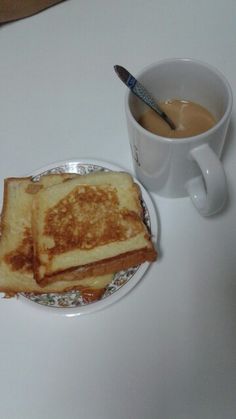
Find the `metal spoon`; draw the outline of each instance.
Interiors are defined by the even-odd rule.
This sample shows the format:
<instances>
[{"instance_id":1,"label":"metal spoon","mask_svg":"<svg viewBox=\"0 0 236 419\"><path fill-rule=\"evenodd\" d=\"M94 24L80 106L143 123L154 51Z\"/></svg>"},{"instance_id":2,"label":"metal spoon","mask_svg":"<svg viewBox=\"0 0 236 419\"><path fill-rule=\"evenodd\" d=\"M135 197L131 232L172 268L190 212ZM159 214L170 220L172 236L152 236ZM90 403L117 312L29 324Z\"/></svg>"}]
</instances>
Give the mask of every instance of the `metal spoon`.
<instances>
[{"instance_id":1,"label":"metal spoon","mask_svg":"<svg viewBox=\"0 0 236 419\"><path fill-rule=\"evenodd\" d=\"M152 109L169 125L172 130L175 130L176 128L175 124L172 121L160 107L156 102L151 95L142 84L123 67L119 65L115 65L114 68L116 72L119 77L132 92L138 97L147 105Z\"/></svg>"}]
</instances>

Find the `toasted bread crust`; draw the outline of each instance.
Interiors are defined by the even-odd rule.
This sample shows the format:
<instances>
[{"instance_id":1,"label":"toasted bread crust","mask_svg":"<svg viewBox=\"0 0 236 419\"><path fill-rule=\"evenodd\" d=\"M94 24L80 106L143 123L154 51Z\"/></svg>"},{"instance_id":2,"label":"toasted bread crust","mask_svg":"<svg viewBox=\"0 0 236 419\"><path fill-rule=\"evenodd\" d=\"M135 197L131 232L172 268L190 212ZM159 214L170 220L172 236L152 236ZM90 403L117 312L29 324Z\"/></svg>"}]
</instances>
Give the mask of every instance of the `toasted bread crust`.
<instances>
[{"instance_id":1,"label":"toasted bread crust","mask_svg":"<svg viewBox=\"0 0 236 419\"><path fill-rule=\"evenodd\" d=\"M146 248L135 251L132 251L109 259L105 259L101 261L87 265L79 267L81 268L68 270L43 278L45 279L39 283L43 287L56 281L59 281L63 279L71 281L81 279L92 276L105 275L110 273L122 271L145 262L154 262L157 258L157 253L154 248L150 247L151 248Z\"/></svg>"}]
</instances>

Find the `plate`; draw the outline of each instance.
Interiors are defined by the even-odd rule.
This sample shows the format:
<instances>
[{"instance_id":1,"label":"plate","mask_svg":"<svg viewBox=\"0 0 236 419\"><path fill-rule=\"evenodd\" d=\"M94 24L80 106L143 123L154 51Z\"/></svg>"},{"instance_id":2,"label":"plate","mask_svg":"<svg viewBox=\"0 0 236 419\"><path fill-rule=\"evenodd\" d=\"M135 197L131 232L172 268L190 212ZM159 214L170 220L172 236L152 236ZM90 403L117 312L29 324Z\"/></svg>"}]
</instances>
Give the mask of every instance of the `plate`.
<instances>
[{"instance_id":1,"label":"plate","mask_svg":"<svg viewBox=\"0 0 236 419\"><path fill-rule=\"evenodd\" d=\"M106 287L106 291L100 300L89 303L84 302L82 297L79 291L73 291L62 293L47 293L39 295L32 293L20 293L19 298L25 302L32 304L37 307L45 309L70 316L85 314L102 309L112 304L129 293L138 283L144 275L151 264L147 262L116 274L110 284ZM76 173L82 175L97 171L126 171L122 168L112 164L97 160L84 159L82 160L69 160L49 165L35 171L29 174L34 181L38 181L41 176L49 174L66 173ZM144 214L144 222L151 233L153 242L157 243L158 228L156 215L154 206L149 195L142 185L134 178L135 182L140 186L142 194L142 203Z\"/></svg>"}]
</instances>

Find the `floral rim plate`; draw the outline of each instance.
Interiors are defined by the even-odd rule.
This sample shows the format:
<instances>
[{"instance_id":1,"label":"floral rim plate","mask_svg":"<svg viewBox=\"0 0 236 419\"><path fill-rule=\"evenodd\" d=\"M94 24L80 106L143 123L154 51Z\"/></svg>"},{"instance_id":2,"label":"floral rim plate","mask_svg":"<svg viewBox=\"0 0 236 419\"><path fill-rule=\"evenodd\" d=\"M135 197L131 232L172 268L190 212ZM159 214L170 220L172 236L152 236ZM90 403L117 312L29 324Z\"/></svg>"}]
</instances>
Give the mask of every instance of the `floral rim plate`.
<instances>
[{"instance_id":1,"label":"floral rim plate","mask_svg":"<svg viewBox=\"0 0 236 419\"><path fill-rule=\"evenodd\" d=\"M73 291L62 293L47 293L38 295L31 293L22 293L19 295L20 299L35 306L52 310L58 313L69 315L77 315L99 310L113 303L125 295L134 288L141 279L151 263L147 262L143 264L118 273L114 276L112 281L106 288L105 292L100 300L89 303L84 302L82 297L79 291ZM87 174L96 171L107 171L111 170L118 171L125 171L122 168L112 164L96 160L76 159L52 164L44 167L30 174L33 180L37 181L43 175L55 173L68 173ZM152 239L154 243L157 241L157 221L154 207L150 197L147 192L139 182L135 178L135 182L139 184L142 194L142 204L144 212L144 220L152 235Z\"/></svg>"}]
</instances>

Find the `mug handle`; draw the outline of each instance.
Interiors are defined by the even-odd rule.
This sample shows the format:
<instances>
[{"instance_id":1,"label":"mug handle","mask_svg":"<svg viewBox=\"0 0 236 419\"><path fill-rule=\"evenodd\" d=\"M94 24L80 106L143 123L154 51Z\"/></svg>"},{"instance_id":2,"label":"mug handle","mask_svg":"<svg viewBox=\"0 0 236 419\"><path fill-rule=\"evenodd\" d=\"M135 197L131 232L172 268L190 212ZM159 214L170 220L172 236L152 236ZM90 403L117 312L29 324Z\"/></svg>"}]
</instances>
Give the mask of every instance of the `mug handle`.
<instances>
[{"instance_id":1,"label":"mug handle","mask_svg":"<svg viewBox=\"0 0 236 419\"><path fill-rule=\"evenodd\" d=\"M202 176L197 177L188 181L186 185L188 193L194 205L203 216L210 216L215 214L221 210L225 204L227 197L227 188L226 177L223 166L218 157L211 148L206 143L195 148L190 151L190 156L198 165L202 173Z\"/></svg>"}]
</instances>

